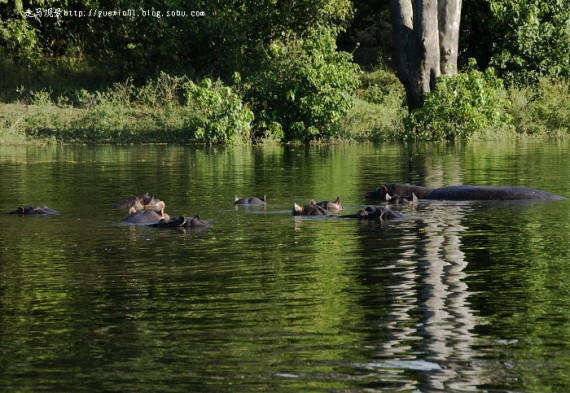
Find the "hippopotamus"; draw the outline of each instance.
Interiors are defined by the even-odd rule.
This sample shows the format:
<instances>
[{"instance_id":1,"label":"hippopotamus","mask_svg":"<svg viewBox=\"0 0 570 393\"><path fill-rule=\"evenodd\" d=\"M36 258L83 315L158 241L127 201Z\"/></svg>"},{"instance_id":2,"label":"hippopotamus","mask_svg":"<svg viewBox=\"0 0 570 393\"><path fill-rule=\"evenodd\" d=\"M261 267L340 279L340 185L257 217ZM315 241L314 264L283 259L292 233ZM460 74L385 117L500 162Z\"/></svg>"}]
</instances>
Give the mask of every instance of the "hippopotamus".
<instances>
[{"instance_id":1,"label":"hippopotamus","mask_svg":"<svg viewBox=\"0 0 570 393\"><path fill-rule=\"evenodd\" d=\"M401 196L397 194L392 195L386 194L386 199L388 203L388 204L395 205L417 205L418 201L418 199L416 195L412 192L411 196Z\"/></svg>"},{"instance_id":2,"label":"hippopotamus","mask_svg":"<svg viewBox=\"0 0 570 393\"><path fill-rule=\"evenodd\" d=\"M261 198L256 197L238 198L236 195L234 204L237 205L266 205L266 195L265 195Z\"/></svg>"},{"instance_id":3,"label":"hippopotamus","mask_svg":"<svg viewBox=\"0 0 570 393\"><path fill-rule=\"evenodd\" d=\"M368 206L364 209L355 214L339 216L341 218L356 218L360 220L387 220L403 218L404 217L400 213L396 212L385 206Z\"/></svg>"},{"instance_id":4,"label":"hippopotamus","mask_svg":"<svg viewBox=\"0 0 570 393\"><path fill-rule=\"evenodd\" d=\"M127 218L123 220L123 223L130 224L146 225L151 224L155 224L163 220L169 220L170 218L168 214L164 213L163 209L159 211L151 210L144 210L136 212L132 212Z\"/></svg>"},{"instance_id":5,"label":"hippopotamus","mask_svg":"<svg viewBox=\"0 0 570 393\"><path fill-rule=\"evenodd\" d=\"M430 188L405 184L386 184L376 190L366 193L365 198L377 200L385 200L393 195L402 196L408 198L415 194L418 199L437 200L466 201L474 201L476 200L485 201L542 200L546 201L563 200L564 198L558 195L539 190L524 187L514 186L487 186L461 185L437 188L434 189Z\"/></svg>"},{"instance_id":6,"label":"hippopotamus","mask_svg":"<svg viewBox=\"0 0 570 393\"><path fill-rule=\"evenodd\" d=\"M330 202L331 201L324 201L316 203L316 202L317 201L311 200L311 204L315 204L331 212L337 212L344 209L343 208L341 204L341 202L340 197L337 197L334 201Z\"/></svg>"},{"instance_id":7,"label":"hippopotamus","mask_svg":"<svg viewBox=\"0 0 570 393\"><path fill-rule=\"evenodd\" d=\"M157 223L149 225L152 227L163 228L193 229L205 229L210 227L210 224L202 220L199 215L193 217L189 217L181 216L167 220L163 219Z\"/></svg>"},{"instance_id":8,"label":"hippopotamus","mask_svg":"<svg viewBox=\"0 0 570 393\"><path fill-rule=\"evenodd\" d=\"M162 200L152 197L147 193L136 196L133 196L122 202L113 206L113 208L118 209L124 209L128 210L130 214L140 211L145 210L152 210L159 211L165 209L165 204Z\"/></svg>"},{"instance_id":9,"label":"hippopotamus","mask_svg":"<svg viewBox=\"0 0 570 393\"><path fill-rule=\"evenodd\" d=\"M19 207L15 210L8 212L7 214L30 215L50 215L59 214L58 212L45 206L27 205L29 206Z\"/></svg>"},{"instance_id":10,"label":"hippopotamus","mask_svg":"<svg viewBox=\"0 0 570 393\"><path fill-rule=\"evenodd\" d=\"M295 203L291 213L295 216L306 216L323 215L327 216L332 214L330 212L321 206L311 201L311 203L307 205L301 207Z\"/></svg>"}]
</instances>

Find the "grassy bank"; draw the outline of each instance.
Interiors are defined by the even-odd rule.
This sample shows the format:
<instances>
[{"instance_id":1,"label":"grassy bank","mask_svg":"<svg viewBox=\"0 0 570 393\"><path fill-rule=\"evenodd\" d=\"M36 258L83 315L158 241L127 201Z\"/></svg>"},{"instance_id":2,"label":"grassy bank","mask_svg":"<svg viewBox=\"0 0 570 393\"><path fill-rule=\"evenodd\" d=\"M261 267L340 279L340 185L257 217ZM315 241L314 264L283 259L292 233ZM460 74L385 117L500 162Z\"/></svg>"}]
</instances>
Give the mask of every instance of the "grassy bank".
<instances>
[{"instance_id":1,"label":"grassy bank","mask_svg":"<svg viewBox=\"0 0 570 393\"><path fill-rule=\"evenodd\" d=\"M99 90L75 89L70 85L49 89L34 90L22 87L11 90L4 85L0 109L0 144L71 143L242 143L259 142L253 124L254 114L242 97L239 90L207 79L197 84L186 78L162 74L157 78L136 87L130 80ZM404 91L394 74L389 71L379 70L361 74L361 87L355 94L353 107L328 133L330 140L359 141L396 141L408 139L405 123L408 114L405 106ZM507 110L516 136L538 137L563 136L570 134L570 84L566 81L543 80L538 86L522 89L511 88L506 91L509 104ZM487 129L469 136L474 139L500 139L514 136Z\"/></svg>"},{"instance_id":2,"label":"grassy bank","mask_svg":"<svg viewBox=\"0 0 570 393\"><path fill-rule=\"evenodd\" d=\"M0 143L9 144L42 143L215 143L242 143L250 140L251 124L254 115L242 102L240 98L231 88L205 78L199 85L183 77L174 77L163 73L157 78L137 87L129 80L122 83L115 83L104 91L67 90L57 96L52 90L44 89L38 91L19 89L19 98L10 103L0 103Z\"/></svg>"}]
</instances>

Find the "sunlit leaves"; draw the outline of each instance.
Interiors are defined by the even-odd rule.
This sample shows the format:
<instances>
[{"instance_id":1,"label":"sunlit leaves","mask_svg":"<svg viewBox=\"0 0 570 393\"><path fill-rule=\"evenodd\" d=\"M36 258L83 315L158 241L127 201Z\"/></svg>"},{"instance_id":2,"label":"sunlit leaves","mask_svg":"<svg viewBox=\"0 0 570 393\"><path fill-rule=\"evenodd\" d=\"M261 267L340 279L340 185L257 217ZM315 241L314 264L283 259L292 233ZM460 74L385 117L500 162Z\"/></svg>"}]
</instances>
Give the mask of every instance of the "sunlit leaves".
<instances>
[{"instance_id":1,"label":"sunlit leaves","mask_svg":"<svg viewBox=\"0 0 570 393\"><path fill-rule=\"evenodd\" d=\"M406 129L407 137L411 139L430 140L443 140L466 139L478 133L513 132L512 120L506 111L509 102L501 80L495 76L494 70L490 68L483 72L473 70L453 76L441 76L437 82L436 89L426 95L424 106L412 112L406 122Z\"/></svg>"}]
</instances>

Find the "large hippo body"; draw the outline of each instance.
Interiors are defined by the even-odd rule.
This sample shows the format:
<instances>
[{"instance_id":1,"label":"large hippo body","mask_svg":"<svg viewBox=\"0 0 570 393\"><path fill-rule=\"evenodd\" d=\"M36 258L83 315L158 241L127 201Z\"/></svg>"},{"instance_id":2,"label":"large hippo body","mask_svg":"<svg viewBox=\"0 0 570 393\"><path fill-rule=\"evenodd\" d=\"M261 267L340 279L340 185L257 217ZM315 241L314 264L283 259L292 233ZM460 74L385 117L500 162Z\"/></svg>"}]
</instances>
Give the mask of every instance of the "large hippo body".
<instances>
[{"instance_id":1,"label":"large hippo body","mask_svg":"<svg viewBox=\"0 0 570 393\"><path fill-rule=\"evenodd\" d=\"M385 200L392 195L396 195L408 197L415 193L418 199L437 200L465 201L476 200L488 201L495 200L505 201L522 200L563 200L563 197L543 191L524 187L512 186L485 186L463 185L444 187L434 189L430 188L405 184L386 184L375 191L369 192L364 196L368 199Z\"/></svg>"},{"instance_id":2,"label":"large hippo body","mask_svg":"<svg viewBox=\"0 0 570 393\"><path fill-rule=\"evenodd\" d=\"M155 224L163 220L169 220L170 218L168 214L159 212L152 210L143 210L130 214L125 220L124 218L123 223L130 224L144 225Z\"/></svg>"},{"instance_id":3,"label":"large hippo body","mask_svg":"<svg viewBox=\"0 0 570 393\"><path fill-rule=\"evenodd\" d=\"M333 201L324 201L316 203L316 202L314 203L327 210L331 212L337 212L344 209L343 208L341 204L341 202L340 197L338 197ZM312 199L311 203L312 205L314 201Z\"/></svg>"},{"instance_id":4,"label":"large hippo body","mask_svg":"<svg viewBox=\"0 0 570 393\"><path fill-rule=\"evenodd\" d=\"M13 211L8 212L7 214L30 215L50 215L59 214L58 212L45 206L27 205L29 206L19 207Z\"/></svg>"}]
</instances>

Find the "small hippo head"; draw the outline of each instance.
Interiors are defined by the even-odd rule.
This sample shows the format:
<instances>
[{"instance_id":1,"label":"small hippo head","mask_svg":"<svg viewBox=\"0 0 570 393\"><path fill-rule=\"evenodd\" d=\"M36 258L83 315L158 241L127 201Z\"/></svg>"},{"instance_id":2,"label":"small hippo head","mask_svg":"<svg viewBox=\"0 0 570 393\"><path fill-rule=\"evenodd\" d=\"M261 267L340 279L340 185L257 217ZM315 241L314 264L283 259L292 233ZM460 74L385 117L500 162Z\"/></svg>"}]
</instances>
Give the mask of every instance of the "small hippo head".
<instances>
[{"instance_id":1,"label":"small hippo head","mask_svg":"<svg viewBox=\"0 0 570 393\"><path fill-rule=\"evenodd\" d=\"M302 215L304 210L303 207L300 206L295 203L293 208L292 210L292 214L295 215Z\"/></svg>"},{"instance_id":2,"label":"small hippo head","mask_svg":"<svg viewBox=\"0 0 570 393\"><path fill-rule=\"evenodd\" d=\"M145 210L149 210L162 211L165 209L165 204L162 200L152 197L145 200L143 200L143 205Z\"/></svg>"},{"instance_id":3,"label":"small hippo head","mask_svg":"<svg viewBox=\"0 0 570 393\"><path fill-rule=\"evenodd\" d=\"M366 192L365 197L366 199L381 200L387 200L387 197L389 197L388 187L386 184L374 191Z\"/></svg>"},{"instance_id":4,"label":"small hippo head","mask_svg":"<svg viewBox=\"0 0 570 393\"><path fill-rule=\"evenodd\" d=\"M207 228L211 225L201 219L199 215L195 215L195 216L189 219L186 219L186 222L185 227L190 228L196 229Z\"/></svg>"}]
</instances>

